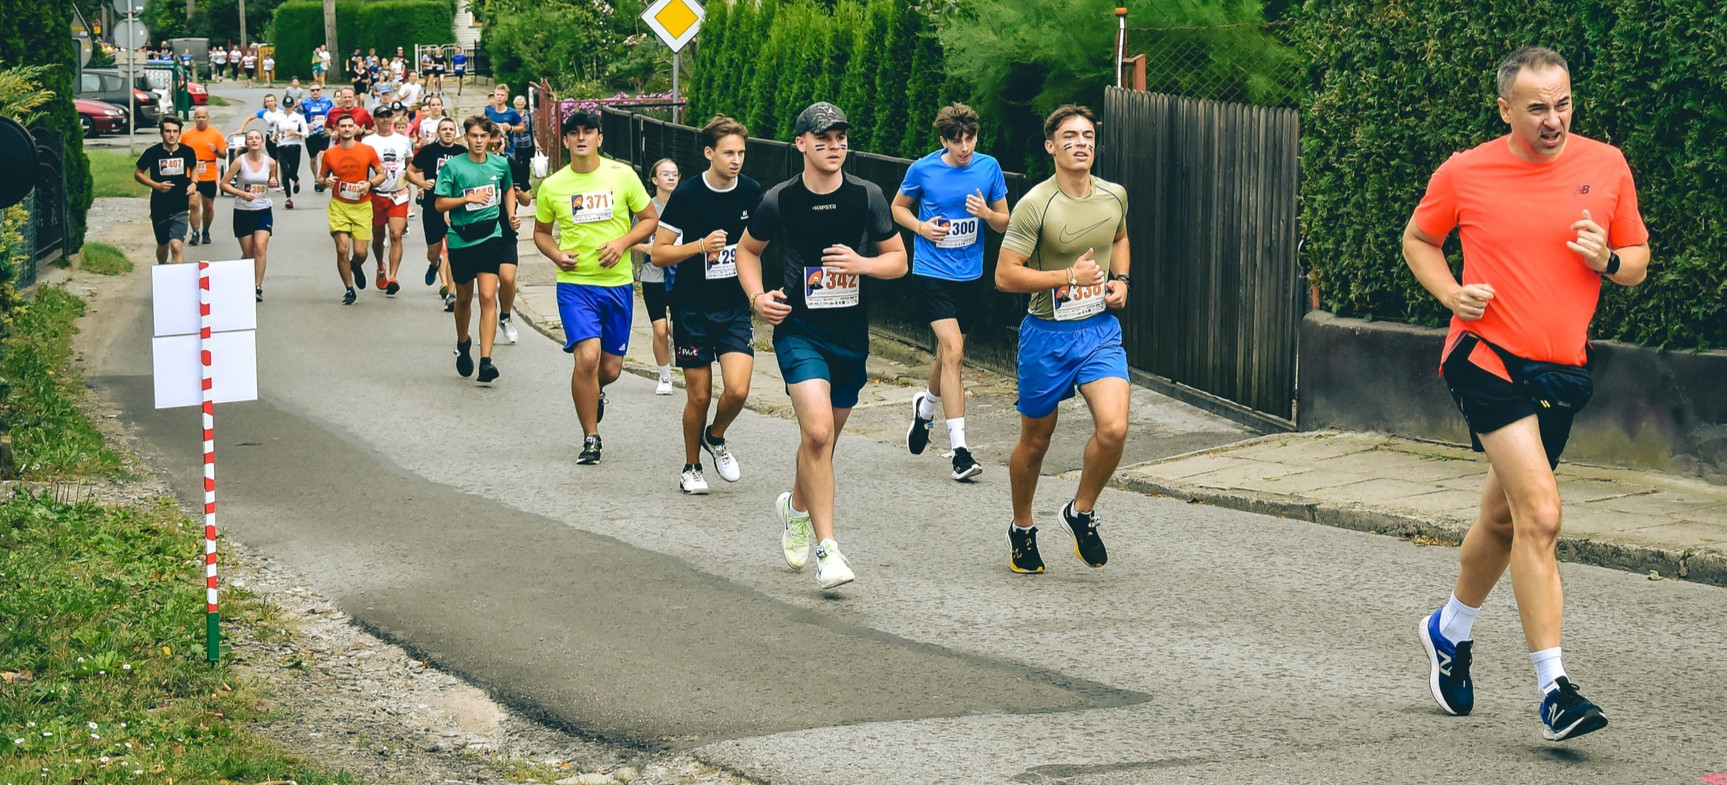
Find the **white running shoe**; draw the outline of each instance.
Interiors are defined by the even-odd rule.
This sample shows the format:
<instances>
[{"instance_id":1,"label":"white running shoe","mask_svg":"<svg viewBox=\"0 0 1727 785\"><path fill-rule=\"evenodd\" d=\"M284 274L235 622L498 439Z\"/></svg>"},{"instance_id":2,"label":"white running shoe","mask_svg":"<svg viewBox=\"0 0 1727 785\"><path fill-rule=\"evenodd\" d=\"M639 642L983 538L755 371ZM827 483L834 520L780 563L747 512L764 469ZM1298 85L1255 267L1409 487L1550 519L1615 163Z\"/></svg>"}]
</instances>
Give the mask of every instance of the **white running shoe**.
<instances>
[{"instance_id":1,"label":"white running shoe","mask_svg":"<svg viewBox=\"0 0 1727 785\"><path fill-rule=\"evenodd\" d=\"M710 441L707 430L704 428L700 441L702 449L712 458L713 466L722 479L728 482L736 482L740 479L741 473L738 462L723 438L717 443Z\"/></svg>"},{"instance_id":2,"label":"white running shoe","mask_svg":"<svg viewBox=\"0 0 1727 785\"><path fill-rule=\"evenodd\" d=\"M836 542L830 538L822 541L817 545L815 552L817 559L817 571L816 576L818 584L824 590L831 589L855 581L855 575L839 550Z\"/></svg>"},{"instance_id":3,"label":"white running shoe","mask_svg":"<svg viewBox=\"0 0 1727 785\"><path fill-rule=\"evenodd\" d=\"M519 335L517 328L515 327L513 319L500 320L500 328L507 343L514 345L518 343Z\"/></svg>"},{"instance_id":4,"label":"white running shoe","mask_svg":"<svg viewBox=\"0 0 1727 785\"><path fill-rule=\"evenodd\" d=\"M664 377L659 379L656 387L654 391L656 395L671 395L674 390L673 380L669 377Z\"/></svg>"},{"instance_id":5,"label":"white running shoe","mask_svg":"<svg viewBox=\"0 0 1727 785\"><path fill-rule=\"evenodd\" d=\"M788 491L780 494L775 503L776 513L783 526L782 541L782 550L786 562L793 570L802 570L807 563L810 553L810 543L813 533L808 512L795 512L791 505L792 493Z\"/></svg>"},{"instance_id":6,"label":"white running shoe","mask_svg":"<svg viewBox=\"0 0 1727 785\"><path fill-rule=\"evenodd\" d=\"M683 493L691 495L707 495L710 490L699 466L683 468L680 477L680 489Z\"/></svg>"}]
</instances>

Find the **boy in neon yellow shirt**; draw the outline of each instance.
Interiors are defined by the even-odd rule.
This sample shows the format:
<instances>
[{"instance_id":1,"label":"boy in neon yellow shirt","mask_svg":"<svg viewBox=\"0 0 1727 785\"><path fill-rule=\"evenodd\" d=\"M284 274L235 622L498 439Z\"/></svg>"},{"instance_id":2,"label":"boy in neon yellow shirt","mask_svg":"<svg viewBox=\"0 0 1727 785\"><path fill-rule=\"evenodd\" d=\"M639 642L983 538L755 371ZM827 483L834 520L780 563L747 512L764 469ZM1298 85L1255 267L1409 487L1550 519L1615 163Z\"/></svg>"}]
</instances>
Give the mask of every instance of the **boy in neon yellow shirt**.
<instances>
[{"instance_id":1,"label":"boy in neon yellow shirt","mask_svg":"<svg viewBox=\"0 0 1727 785\"><path fill-rule=\"evenodd\" d=\"M627 261L630 249L653 236L659 220L639 176L626 164L600 156L603 137L598 116L578 110L562 122L563 141L571 156L571 164L543 181L535 199L535 244L539 251L558 266L557 289L560 315L566 338L565 351L574 355L571 394L585 438L577 463L584 466L599 463L602 447L597 427L604 410L604 388L620 376L631 324L633 274ZM637 220L633 229L629 223L632 213Z\"/></svg>"}]
</instances>

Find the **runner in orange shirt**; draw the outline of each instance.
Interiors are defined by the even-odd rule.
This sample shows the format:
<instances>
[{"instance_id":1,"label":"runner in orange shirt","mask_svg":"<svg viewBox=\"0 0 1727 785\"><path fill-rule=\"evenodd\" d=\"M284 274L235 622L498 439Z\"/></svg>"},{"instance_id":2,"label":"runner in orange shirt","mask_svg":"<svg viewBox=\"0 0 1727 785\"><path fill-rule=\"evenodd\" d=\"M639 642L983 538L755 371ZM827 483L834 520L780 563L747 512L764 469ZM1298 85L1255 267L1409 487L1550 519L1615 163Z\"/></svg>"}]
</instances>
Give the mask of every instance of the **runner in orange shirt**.
<instances>
[{"instance_id":1,"label":"runner in orange shirt","mask_svg":"<svg viewBox=\"0 0 1727 785\"><path fill-rule=\"evenodd\" d=\"M1480 606L1508 567L1541 698L1539 712L1545 738L1560 742L1604 727L1608 720L1600 708L1581 696L1561 665L1562 588L1555 557L1562 507L1554 473L1576 414L1590 398L1588 330L1604 278L1627 287L1643 281L1651 255L1630 169L1618 148L1569 133L1573 107L1568 65L1558 52L1527 46L1512 54L1497 70L1498 108L1511 133L1454 156L1437 169L1403 236L1404 257L1420 283L1454 313L1440 370L1467 422L1475 448L1490 460L1479 517L1461 544L1459 573L1449 602L1423 619L1418 632L1430 659L1430 690L1442 709L1454 715L1469 714L1475 701L1470 676L1472 625ZM1454 228L1459 231L1464 257L1462 283L1452 276L1441 245Z\"/></svg>"},{"instance_id":2,"label":"runner in orange shirt","mask_svg":"<svg viewBox=\"0 0 1727 785\"><path fill-rule=\"evenodd\" d=\"M337 143L324 153L319 178L331 191L332 196L327 209L330 233L335 243L338 271L345 288L343 305L353 305L357 298L356 287L365 288L365 278L363 268L373 228L373 208L369 193L384 180L387 173L375 149L358 141L360 126L352 115L344 115L336 124Z\"/></svg>"},{"instance_id":3,"label":"runner in orange shirt","mask_svg":"<svg viewBox=\"0 0 1727 785\"><path fill-rule=\"evenodd\" d=\"M193 110L194 127L183 131L180 143L194 150L198 163L194 177L198 194L191 202L190 245L207 244L212 242L209 231L214 215L214 201L227 148L226 140L222 133L210 124L210 113L208 107L199 107Z\"/></svg>"}]
</instances>

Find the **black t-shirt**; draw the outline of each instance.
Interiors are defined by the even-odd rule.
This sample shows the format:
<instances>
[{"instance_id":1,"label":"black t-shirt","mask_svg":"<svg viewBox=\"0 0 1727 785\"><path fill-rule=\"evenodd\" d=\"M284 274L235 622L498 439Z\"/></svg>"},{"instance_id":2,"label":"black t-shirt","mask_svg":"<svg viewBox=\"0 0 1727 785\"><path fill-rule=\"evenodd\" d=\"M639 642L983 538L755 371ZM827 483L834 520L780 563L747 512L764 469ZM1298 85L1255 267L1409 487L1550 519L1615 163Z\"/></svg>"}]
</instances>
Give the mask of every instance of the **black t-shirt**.
<instances>
[{"instance_id":1,"label":"black t-shirt","mask_svg":"<svg viewBox=\"0 0 1727 785\"><path fill-rule=\"evenodd\" d=\"M874 245L890 238L897 233L886 198L875 184L845 173L841 187L830 194L814 194L806 188L801 173L767 191L747 226L751 236L778 245L782 255L782 281L794 318L815 326L867 333L868 322L861 275L829 273L821 268L822 250L835 244L848 246L862 256L874 256ZM776 287L764 270L764 284L769 290Z\"/></svg>"},{"instance_id":2,"label":"black t-shirt","mask_svg":"<svg viewBox=\"0 0 1727 785\"><path fill-rule=\"evenodd\" d=\"M718 254L697 253L678 263L670 292L671 303L683 308L709 311L748 307L745 296L736 278L736 246L745 229L751 213L762 200L761 184L747 176L740 176L728 191L720 192L708 186L704 173L681 183L670 197L660 218L659 228L671 230L680 235L680 243L694 242L716 230L726 232L727 246Z\"/></svg>"},{"instance_id":3,"label":"black t-shirt","mask_svg":"<svg viewBox=\"0 0 1727 785\"><path fill-rule=\"evenodd\" d=\"M153 219L165 218L189 210L189 196L187 190L197 169L196 154L188 145L177 145L173 152L169 152L164 145L157 143L146 149L137 161L135 169L143 171L153 181L170 183L173 187L167 192L152 190L150 197L150 211Z\"/></svg>"},{"instance_id":4,"label":"black t-shirt","mask_svg":"<svg viewBox=\"0 0 1727 785\"><path fill-rule=\"evenodd\" d=\"M445 145L440 142L435 142L423 146L415 153L411 161L412 166L420 170L425 179L435 183L440 169L443 164L454 157L466 155L468 151L466 147L461 145ZM430 189L422 191L421 198L422 204L430 205L434 203L434 197Z\"/></svg>"}]
</instances>

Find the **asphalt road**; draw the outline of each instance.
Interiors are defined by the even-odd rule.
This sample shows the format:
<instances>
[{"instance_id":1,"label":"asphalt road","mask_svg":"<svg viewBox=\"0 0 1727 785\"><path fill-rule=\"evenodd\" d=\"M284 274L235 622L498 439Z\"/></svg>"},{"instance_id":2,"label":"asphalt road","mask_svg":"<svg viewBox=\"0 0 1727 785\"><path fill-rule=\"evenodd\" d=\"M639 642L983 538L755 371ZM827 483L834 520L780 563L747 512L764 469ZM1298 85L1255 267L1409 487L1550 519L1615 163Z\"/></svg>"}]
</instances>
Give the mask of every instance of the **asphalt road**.
<instances>
[{"instance_id":1,"label":"asphalt road","mask_svg":"<svg viewBox=\"0 0 1727 785\"><path fill-rule=\"evenodd\" d=\"M789 483L795 424L746 411L731 435L745 478L698 499L675 491L680 398L652 396L652 381L627 374L611 391L601 466L574 465L581 435L567 397L569 358L535 333L496 352L502 379L484 388L453 373L450 319L416 280L393 301L367 288L356 307L342 308L320 197L305 194L297 211L280 211L258 338L263 401L218 408L218 483L223 531L297 567L353 618L549 721L614 740L690 748L703 758L775 784L882 783L1495 782L1690 783L1727 770L1727 591L1568 564L1566 647L1572 678L1610 714L1610 728L1562 746L1540 741L1533 683L1508 585L1496 592L1477 625L1477 713L1464 719L1441 715L1426 693L1426 663L1413 634L1419 617L1446 598L1456 550L1109 490L1099 504L1111 563L1099 571L1081 565L1053 517L1074 483L1048 476L1039 503L1049 575L1016 576L1006 570L1006 467L992 466L995 480L965 487L918 469L891 437L841 439L838 528L860 581L827 594L780 561L772 501ZM199 498L197 413L150 409L148 276L139 274L125 302L99 311L108 343L90 377L141 433L146 454L188 499ZM204 257L237 257L235 241L222 235ZM417 276L420 239L413 237L404 270ZM1084 438L1072 418L1057 439ZM231 226L224 203L215 233Z\"/></svg>"}]
</instances>

